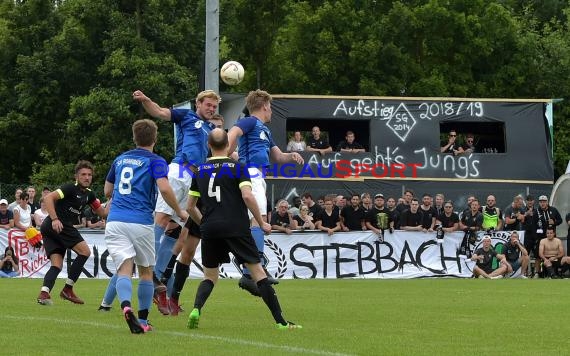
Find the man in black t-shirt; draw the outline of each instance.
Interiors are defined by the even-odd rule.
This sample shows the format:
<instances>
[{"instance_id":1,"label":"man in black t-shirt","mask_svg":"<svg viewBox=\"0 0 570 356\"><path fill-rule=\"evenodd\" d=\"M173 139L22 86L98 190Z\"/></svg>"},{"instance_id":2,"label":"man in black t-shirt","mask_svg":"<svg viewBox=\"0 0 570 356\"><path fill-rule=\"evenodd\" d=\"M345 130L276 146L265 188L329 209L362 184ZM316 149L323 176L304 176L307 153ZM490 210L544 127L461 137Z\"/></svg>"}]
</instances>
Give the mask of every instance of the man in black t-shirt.
<instances>
[{"instance_id":1,"label":"man in black t-shirt","mask_svg":"<svg viewBox=\"0 0 570 356\"><path fill-rule=\"evenodd\" d=\"M365 213L363 209L360 204L360 194L352 194L350 205L346 206L342 209L340 213L341 219L341 227L343 231L361 231L366 230L365 219Z\"/></svg>"},{"instance_id":2,"label":"man in black t-shirt","mask_svg":"<svg viewBox=\"0 0 570 356\"><path fill-rule=\"evenodd\" d=\"M45 251L51 262L51 266L45 276L37 302L42 305L52 305L50 292L54 285L57 277L63 268L63 261L68 249L73 250L77 255L68 270L68 278L64 287L59 296L76 304L84 304L83 300L76 296L73 290L73 286L78 279L87 260L91 253L90 249L74 225L75 221L80 217L85 207L89 205L95 214L106 219L109 209L109 203L105 209L90 188L93 177L93 165L87 161L79 161L75 167L76 183L64 184L58 189L48 194L44 199L48 215L42 223L41 230Z\"/></svg>"},{"instance_id":3,"label":"man in black t-shirt","mask_svg":"<svg viewBox=\"0 0 570 356\"><path fill-rule=\"evenodd\" d=\"M402 212L400 216L400 226L402 230L411 231L421 231L428 232L422 225L423 220L423 216L421 211L419 211L419 203L418 199L414 198L411 201L409 209Z\"/></svg>"},{"instance_id":4,"label":"man in black t-shirt","mask_svg":"<svg viewBox=\"0 0 570 356\"><path fill-rule=\"evenodd\" d=\"M517 231L513 231L511 234L510 239L508 243L504 245L503 249L503 253L505 256L508 263L507 268L507 273L512 273L520 268L521 270L522 278L527 278L528 267L529 261L529 256L527 251L524 247L519 240L519 236Z\"/></svg>"},{"instance_id":5,"label":"man in black t-shirt","mask_svg":"<svg viewBox=\"0 0 570 356\"><path fill-rule=\"evenodd\" d=\"M318 152L322 155L332 152L332 148L329 143L327 139L321 137L321 132L319 126L312 127L312 136L307 142L307 147L306 151L313 152Z\"/></svg>"},{"instance_id":6,"label":"man in black t-shirt","mask_svg":"<svg viewBox=\"0 0 570 356\"><path fill-rule=\"evenodd\" d=\"M215 128L208 137L208 145L212 152L213 157L199 167L191 185L188 203L190 216L200 227L202 238L201 248L204 277L197 290L193 309L190 314L187 326L192 329L198 327L201 310L210 295L219 276L219 264L230 262L229 253L231 252L240 264L245 264L249 270L262 298L274 317L277 329L294 329L302 327L287 321L283 318L277 296L262 267L259 253L251 233L248 209L264 232L269 233L272 227L264 221L251 188L251 182L247 167L226 157L229 145L227 134L223 129ZM198 198L202 198L204 216L196 206Z\"/></svg>"},{"instance_id":7,"label":"man in black t-shirt","mask_svg":"<svg viewBox=\"0 0 570 356\"><path fill-rule=\"evenodd\" d=\"M507 271L507 262L505 256L496 252L491 245L491 237L487 235L483 237L483 247L477 249L470 259L477 262L473 270L473 272L476 277L481 276L492 279L502 278ZM499 268L493 269L493 257L500 261Z\"/></svg>"}]
</instances>

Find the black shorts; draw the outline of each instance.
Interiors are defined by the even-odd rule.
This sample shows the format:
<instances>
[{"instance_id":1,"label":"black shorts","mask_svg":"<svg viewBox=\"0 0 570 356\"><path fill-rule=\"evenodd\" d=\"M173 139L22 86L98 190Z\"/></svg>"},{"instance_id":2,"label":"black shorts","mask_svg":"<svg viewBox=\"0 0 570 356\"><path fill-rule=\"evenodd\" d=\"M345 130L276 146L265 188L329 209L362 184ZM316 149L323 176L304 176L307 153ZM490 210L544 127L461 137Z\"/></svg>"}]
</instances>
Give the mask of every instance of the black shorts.
<instances>
[{"instance_id":1,"label":"black shorts","mask_svg":"<svg viewBox=\"0 0 570 356\"><path fill-rule=\"evenodd\" d=\"M203 266L209 268L217 268L220 264L230 262L229 253L230 252L234 255L239 264L248 263L254 264L260 262L259 252L251 235L241 237L215 238L206 239L202 239L201 245L202 261Z\"/></svg>"},{"instance_id":2,"label":"black shorts","mask_svg":"<svg viewBox=\"0 0 570 356\"><path fill-rule=\"evenodd\" d=\"M189 235L191 235L193 236L201 239L201 235L200 226L194 222L191 218L188 218L184 226L189 231Z\"/></svg>"},{"instance_id":3,"label":"black shorts","mask_svg":"<svg viewBox=\"0 0 570 356\"><path fill-rule=\"evenodd\" d=\"M539 256L539 243L540 239L538 238L536 233L530 233L525 231L524 240L524 246L530 256L531 252L533 254L534 258L538 258Z\"/></svg>"},{"instance_id":4,"label":"black shorts","mask_svg":"<svg viewBox=\"0 0 570 356\"><path fill-rule=\"evenodd\" d=\"M78 230L72 226L68 225L63 225L63 230L58 234L51 228L51 221L47 223L42 224L41 231L43 238L43 242L46 254L48 257L55 253L64 256L67 249L72 249L76 245L84 240Z\"/></svg>"}]
</instances>

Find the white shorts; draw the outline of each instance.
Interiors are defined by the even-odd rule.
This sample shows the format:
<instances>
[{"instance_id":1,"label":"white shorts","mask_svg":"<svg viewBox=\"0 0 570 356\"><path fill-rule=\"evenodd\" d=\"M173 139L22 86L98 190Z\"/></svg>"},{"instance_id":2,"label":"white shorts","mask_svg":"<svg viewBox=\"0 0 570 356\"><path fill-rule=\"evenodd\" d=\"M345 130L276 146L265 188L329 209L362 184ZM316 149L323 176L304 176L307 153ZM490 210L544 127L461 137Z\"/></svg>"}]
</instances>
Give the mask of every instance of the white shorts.
<instances>
[{"instance_id":1,"label":"white shorts","mask_svg":"<svg viewBox=\"0 0 570 356\"><path fill-rule=\"evenodd\" d=\"M184 168L178 163L170 163L169 167L168 178L169 183L173 190L177 201L179 205L182 209L186 209L189 191L192 180L192 176L190 174L189 168ZM156 204L155 212L163 213L168 215L181 226L184 225L171 207L166 202L159 191Z\"/></svg>"},{"instance_id":2,"label":"white shorts","mask_svg":"<svg viewBox=\"0 0 570 356\"><path fill-rule=\"evenodd\" d=\"M254 167L248 167L248 171L251 177L252 187L252 192L256 200L258 207L260 211L261 215L267 215L267 208L266 183L260 170ZM248 211L249 218L252 219L253 217L252 213Z\"/></svg>"},{"instance_id":3,"label":"white shorts","mask_svg":"<svg viewBox=\"0 0 570 356\"><path fill-rule=\"evenodd\" d=\"M143 225L141 224L113 221L107 223L105 229L105 239L108 251L115 264L117 269L129 258L134 258L135 264L145 267L155 266L155 252L154 229L154 225Z\"/></svg>"}]
</instances>

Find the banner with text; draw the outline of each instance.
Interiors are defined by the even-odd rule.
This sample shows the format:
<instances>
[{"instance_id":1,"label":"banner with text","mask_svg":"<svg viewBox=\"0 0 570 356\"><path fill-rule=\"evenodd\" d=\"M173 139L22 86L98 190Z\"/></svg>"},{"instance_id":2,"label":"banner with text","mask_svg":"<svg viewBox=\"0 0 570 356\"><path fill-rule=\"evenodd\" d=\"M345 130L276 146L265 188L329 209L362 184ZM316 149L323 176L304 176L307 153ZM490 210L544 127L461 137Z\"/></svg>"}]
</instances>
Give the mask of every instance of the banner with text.
<instances>
[{"instance_id":1,"label":"banner with text","mask_svg":"<svg viewBox=\"0 0 570 356\"><path fill-rule=\"evenodd\" d=\"M377 235L370 232L342 232L329 236L323 232L301 232L290 235L274 233L266 237L265 259L268 271L277 278L330 278L390 278L456 277L466 278L471 276L474 263L460 257L459 250L464 232L446 233L443 243L438 243L435 238L435 233L409 232L402 231L386 232L384 241L380 241ZM21 277L43 278L50 265L43 248L35 249L28 244L22 231L13 229L9 231L0 230L0 247L2 252L8 244L13 246L19 261ZM81 278L109 278L116 271L115 266L106 248L103 230L81 230L82 235L90 247L91 255L82 272ZM241 274L237 264L233 258L231 263L221 265L220 278L239 278ZM202 272L200 247L198 247L191 269L190 278L202 278ZM494 249L500 251L509 238L510 232L494 232L492 236ZM64 259L64 265L59 277L64 279L70 266L76 254L69 251ZM476 242L469 247L473 251L480 247L482 234L480 234ZM524 232L520 232L522 241Z\"/></svg>"}]
</instances>

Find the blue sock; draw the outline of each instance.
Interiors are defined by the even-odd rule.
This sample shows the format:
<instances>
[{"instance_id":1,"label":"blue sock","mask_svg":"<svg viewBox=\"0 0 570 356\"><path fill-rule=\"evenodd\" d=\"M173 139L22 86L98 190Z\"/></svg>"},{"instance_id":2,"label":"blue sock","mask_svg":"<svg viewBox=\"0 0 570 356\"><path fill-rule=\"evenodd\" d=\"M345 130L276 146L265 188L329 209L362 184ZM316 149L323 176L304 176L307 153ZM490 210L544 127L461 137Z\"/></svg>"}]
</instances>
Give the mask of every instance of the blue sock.
<instances>
[{"instance_id":1,"label":"blue sock","mask_svg":"<svg viewBox=\"0 0 570 356\"><path fill-rule=\"evenodd\" d=\"M109 281L108 285L103 298L103 303L108 306L111 306L113 302L117 295L116 286L118 276L116 272Z\"/></svg>"},{"instance_id":2,"label":"blue sock","mask_svg":"<svg viewBox=\"0 0 570 356\"><path fill-rule=\"evenodd\" d=\"M171 296L174 289L174 286L175 274L176 273L172 274L168 281L167 286L167 296Z\"/></svg>"},{"instance_id":3,"label":"blue sock","mask_svg":"<svg viewBox=\"0 0 570 356\"><path fill-rule=\"evenodd\" d=\"M165 228L156 224L154 225L155 243L155 253L157 253L159 249L161 239L163 234L164 234Z\"/></svg>"},{"instance_id":4,"label":"blue sock","mask_svg":"<svg viewBox=\"0 0 570 356\"><path fill-rule=\"evenodd\" d=\"M265 236L263 231L260 227L256 226L252 226L250 230L254 240L256 244L256 246L261 256L263 255L264 247L264 242ZM243 274L250 274L249 270L245 267L243 269ZM264 264L264 262L262 259L261 263Z\"/></svg>"},{"instance_id":5,"label":"blue sock","mask_svg":"<svg viewBox=\"0 0 570 356\"><path fill-rule=\"evenodd\" d=\"M172 250L177 240L165 234L161 242L156 257L156 264L154 268L154 272L159 279L162 277L162 273L165 271L169 261L172 256Z\"/></svg>"},{"instance_id":6,"label":"blue sock","mask_svg":"<svg viewBox=\"0 0 570 356\"><path fill-rule=\"evenodd\" d=\"M122 305L126 300L130 303L132 296L132 286L131 279L127 276L121 275L117 277L116 284L116 289L119 300L121 304Z\"/></svg>"},{"instance_id":7,"label":"blue sock","mask_svg":"<svg viewBox=\"0 0 570 356\"><path fill-rule=\"evenodd\" d=\"M154 288L152 280L139 280L138 290L139 310L150 310L152 303Z\"/></svg>"}]
</instances>

